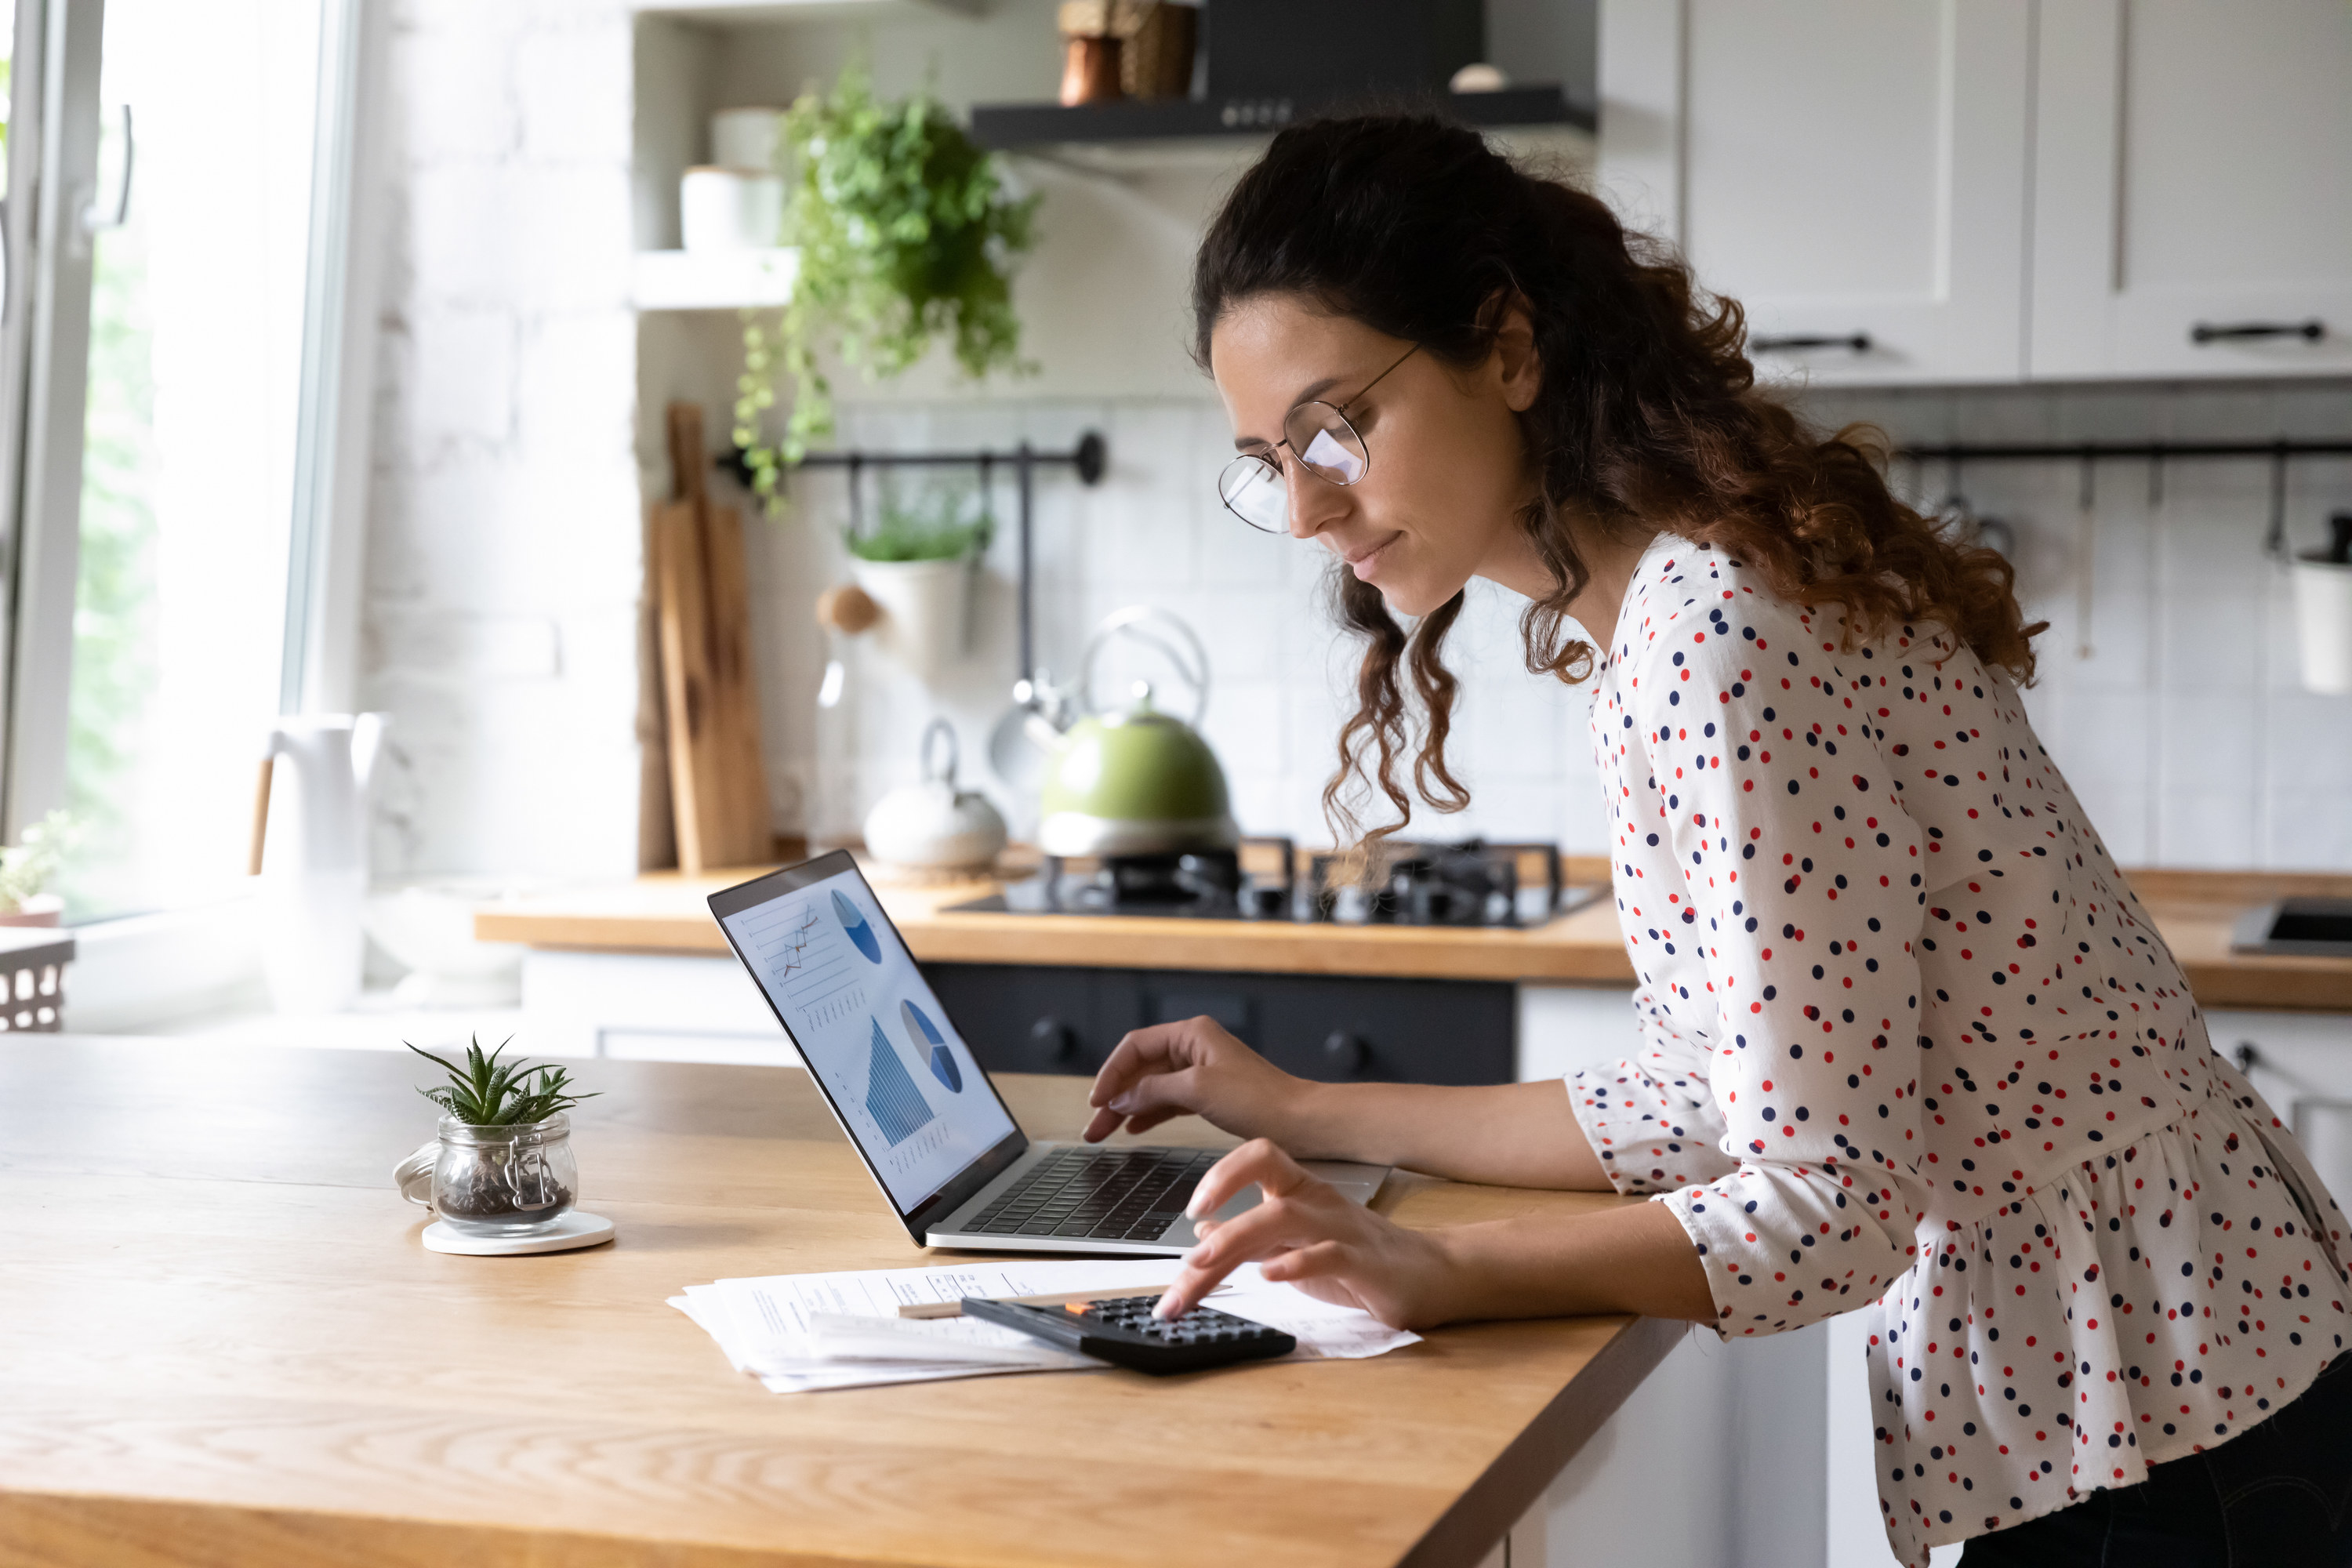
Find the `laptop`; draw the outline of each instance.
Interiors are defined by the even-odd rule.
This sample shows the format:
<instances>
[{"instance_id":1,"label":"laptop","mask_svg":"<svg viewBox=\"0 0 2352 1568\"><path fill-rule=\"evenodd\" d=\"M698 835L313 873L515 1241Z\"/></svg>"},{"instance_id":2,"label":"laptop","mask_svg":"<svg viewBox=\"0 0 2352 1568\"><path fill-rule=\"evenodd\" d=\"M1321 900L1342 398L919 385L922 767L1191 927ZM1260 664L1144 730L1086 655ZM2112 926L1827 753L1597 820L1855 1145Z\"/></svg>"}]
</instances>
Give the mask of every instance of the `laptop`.
<instances>
[{"instance_id":1,"label":"laptop","mask_svg":"<svg viewBox=\"0 0 2352 1568\"><path fill-rule=\"evenodd\" d=\"M987 1250L1168 1256L1186 1252L1197 1238L1182 1210L1220 1152L1161 1146L1105 1146L1028 1139L929 985L849 853L838 851L712 894L708 902L730 946L753 976L842 1128L917 1245ZM1390 1168L1339 1162L1306 1162L1305 1166L1360 1204L1373 1198ZM1254 1205L1261 1194L1254 1184L1218 1212L1225 1218Z\"/></svg>"}]
</instances>

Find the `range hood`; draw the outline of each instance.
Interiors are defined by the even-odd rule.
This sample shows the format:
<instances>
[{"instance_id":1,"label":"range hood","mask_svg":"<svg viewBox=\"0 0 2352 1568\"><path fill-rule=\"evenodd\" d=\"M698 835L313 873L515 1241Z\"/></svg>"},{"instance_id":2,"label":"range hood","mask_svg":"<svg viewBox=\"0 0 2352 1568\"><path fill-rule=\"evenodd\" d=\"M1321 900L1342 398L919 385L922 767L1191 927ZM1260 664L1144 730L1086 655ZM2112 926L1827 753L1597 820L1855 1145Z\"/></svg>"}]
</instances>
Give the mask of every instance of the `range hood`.
<instances>
[{"instance_id":1,"label":"range hood","mask_svg":"<svg viewBox=\"0 0 2352 1568\"><path fill-rule=\"evenodd\" d=\"M1591 132L1598 127L1593 104L1574 100L1557 82L1514 86L1486 92L1451 92L1447 84L1462 66L1486 60L1486 42L1484 0L1203 0L1192 96L1179 99L1131 100L1073 106L1055 104L975 104L971 112L971 133L981 145L1003 151L1062 143L1161 142L1258 136L1324 113L1359 109L1403 108L1431 110L1475 127L1567 126Z\"/></svg>"}]
</instances>

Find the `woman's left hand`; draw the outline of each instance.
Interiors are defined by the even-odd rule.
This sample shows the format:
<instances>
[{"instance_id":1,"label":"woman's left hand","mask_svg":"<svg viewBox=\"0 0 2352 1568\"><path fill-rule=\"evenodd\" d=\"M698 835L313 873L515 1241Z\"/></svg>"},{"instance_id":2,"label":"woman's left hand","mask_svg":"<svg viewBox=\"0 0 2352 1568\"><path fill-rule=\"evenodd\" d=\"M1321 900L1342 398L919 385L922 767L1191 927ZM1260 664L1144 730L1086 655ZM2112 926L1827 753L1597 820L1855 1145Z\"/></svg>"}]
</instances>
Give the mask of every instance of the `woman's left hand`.
<instances>
[{"instance_id":1,"label":"woman's left hand","mask_svg":"<svg viewBox=\"0 0 2352 1568\"><path fill-rule=\"evenodd\" d=\"M1229 1220L1194 1219L1200 1243L1188 1254L1156 1310L1165 1318L1191 1310L1236 1267L1257 1261L1265 1279L1290 1283L1318 1300L1361 1309L1392 1328L1425 1328L1447 1320L1455 1271L1437 1234L1411 1231L1344 1197L1265 1139L1244 1144L1219 1161L1200 1182L1188 1213L1210 1215L1254 1182L1264 1189L1261 1203Z\"/></svg>"}]
</instances>

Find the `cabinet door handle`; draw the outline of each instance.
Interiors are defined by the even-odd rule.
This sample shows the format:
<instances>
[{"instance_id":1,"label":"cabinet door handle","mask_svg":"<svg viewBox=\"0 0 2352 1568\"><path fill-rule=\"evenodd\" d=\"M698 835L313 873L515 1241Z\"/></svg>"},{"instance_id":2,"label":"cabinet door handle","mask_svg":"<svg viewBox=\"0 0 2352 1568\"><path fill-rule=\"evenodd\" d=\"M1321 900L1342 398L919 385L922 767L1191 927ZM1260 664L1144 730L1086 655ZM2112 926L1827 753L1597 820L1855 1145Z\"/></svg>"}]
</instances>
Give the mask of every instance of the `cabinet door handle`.
<instances>
[{"instance_id":1,"label":"cabinet door handle","mask_svg":"<svg viewBox=\"0 0 2352 1568\"><path fill-rule=\"evenodd\" d=\"M2306 342L2317 342L2326 335L2326 324L2322 320L2315 318L2296 322L2243 322L2221 324L2197 322L2190 327L2189 336L2193 344L2202 346L2217 342L2297 336Z\"/></svg>"},{"instance_id":2,"label":"cabinet door handle","mask_svg":"<svg viewBox=\"0 0 2352 1568\"><path fill-rule=\"evenodd\" d=\"M1749 341L1749 348L1756 353L1781 353L1826 348L1842 348L1858 354L1871 352L1874 342L1869 332L1858 331L1848 335L1803 334L1752 337Z\"/></svg>"}]
</instances>

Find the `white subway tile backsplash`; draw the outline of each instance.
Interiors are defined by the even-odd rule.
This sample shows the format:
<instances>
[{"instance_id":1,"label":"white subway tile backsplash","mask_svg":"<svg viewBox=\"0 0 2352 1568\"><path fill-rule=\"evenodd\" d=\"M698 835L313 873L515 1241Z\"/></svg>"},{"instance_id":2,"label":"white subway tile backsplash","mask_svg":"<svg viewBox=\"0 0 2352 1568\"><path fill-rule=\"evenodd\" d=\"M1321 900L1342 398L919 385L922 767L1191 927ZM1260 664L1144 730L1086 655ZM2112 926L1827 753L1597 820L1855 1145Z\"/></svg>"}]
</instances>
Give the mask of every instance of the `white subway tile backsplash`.
<instances>
[{"instance_id":1,"label":"white subway tile backsplash","mask_svg":"<svg viewBox=\"0 0 2352 1568\"><path fill-rule=\"evenodd\" d=\"M1898 485L1937 502L1957 489L2017 531L2020 592L2031 617L2050 618L2030 711L2117 858L2126 863L2352 866L2352 853L2331 834L2292 840L2276 825L2315 798L2334 798L2352 816L2352 741L2312 740L2299 766L2294 735L2352 735L2347 704L2301 695L2294 680L2293 622L2278 570L2259 550L2268 501L2267 463L2168 463L2160 499L2151 506L2147 464L2105 460L2093 472L2090 550L2084 553L2080 463L2072 460L1897 468ZM1046 481L1039 487L1039 643L1050 666L1071 674L1088 628L1108 610L1141 599L1177 610L1210 645L1215 688L1204 729L1224 759L1244 828L1318 839L1338 728L1353 707L1356 647L1337 636L1327 609L1328 559L1318 545L1255 534L1223 512L1211 488L1230 440L1218 405L1142 399L1092 407L994 403L856 413L860 438L930 439L1001 447L1029 434L1044 445L1091 426L1111 438L1111 470L1098 491ZM1477 584L1446 647L1464 689L1450 753L1475 798L1454 817L1416 810L1417 833L1555 837L1575 852L1606 852L1605 816L1590 752L1587 694L1524 672L1515 596ZM1817 397L1816 417L1880 421L1897 440L2185 439L2212 428L2269 434L2273 393L2094 388L2000 393L1936 391ZM2297 469L2293 514L2315 536L2315 510L2352 504L2350 468ZM921 703L866 714L859 746L892 748L929 710ZM2324 421L2340 393L2296 392L2299 422ZM1097 690L1109 701L1131 678L1107 662ZM2091 621L2080 621L2080 570L2088 558ZM950 681L929 707L964 701Z\"/></svg>"}]
</instances>

